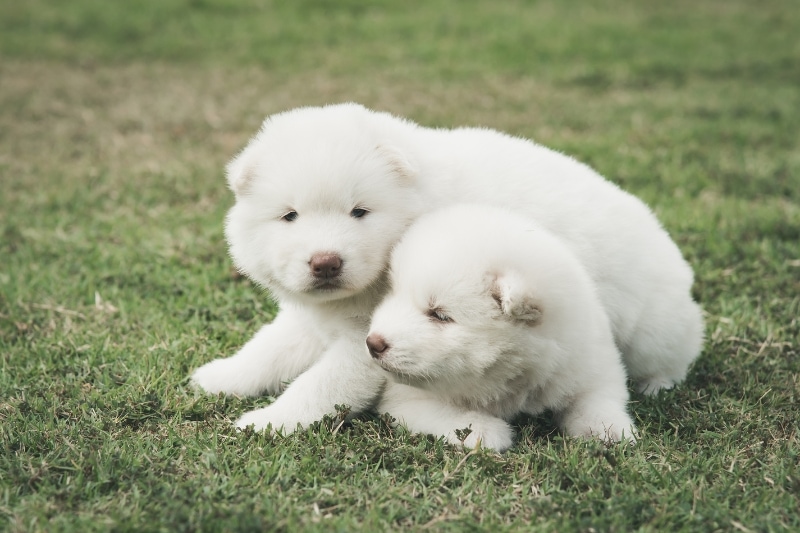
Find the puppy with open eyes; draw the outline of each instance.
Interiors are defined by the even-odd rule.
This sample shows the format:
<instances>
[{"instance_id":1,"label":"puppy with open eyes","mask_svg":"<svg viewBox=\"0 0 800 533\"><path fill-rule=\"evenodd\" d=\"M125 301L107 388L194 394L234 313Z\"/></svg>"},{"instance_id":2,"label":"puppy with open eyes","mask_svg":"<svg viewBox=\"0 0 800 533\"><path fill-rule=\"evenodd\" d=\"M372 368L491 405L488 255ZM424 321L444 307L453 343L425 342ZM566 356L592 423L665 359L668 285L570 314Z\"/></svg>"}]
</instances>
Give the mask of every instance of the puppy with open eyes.
<instances>
[{"instance_id":1,"label":"puppy with open eyes","mask_svg":"<svg viewBox=\"0 0 800 533\"><path fill-rule=\"evenodd\" d=\"M290 433L336 412L335 405L347 404L355 414L373 408L385 385L385 373L366 355L363 346L373 311L385 294L389 254L406 230L420 215L449 205L478 202L503 207L534 218L569 247L594 281L628 372L639 390L650 395L679 383L703 347L703 313L690 295L694 272L648 207L578 161L529 141L484 128L433 129L352 103L290 110L270 116L250 142L227 166L227 181L236 199L226 218L225 233L231 257L238 270L271 294L281 311L234 354L209 361L192 372L191 384L201 391L246 396L279 395L273 403L243 414L236 426Z\"/></svg>"},{"instance_id":2,"label":"puppy with open eyes","mask_svg":"<svg viewBox=\"0 0 800 533\"><path fill-rule=\"evenodd\" d=\"M375 311L366 343L370 355L391 377L382 397L378 412L387 412L413 432L442 436L452 443L461 443L457 431L470 426L471 432L463 442L468 447L479 445L500 451L510 448L514 435L507 421L521 413L535 414L552 409L566 435L593 436L607 441L634 440L636 430L627 410L626 374L608 319L589 275L574 255L558 238L531 220L500 208L474 205L457 205L423 216L412 225L393 252L391 262L391 291Z\"/></svg>"}]
</instances>

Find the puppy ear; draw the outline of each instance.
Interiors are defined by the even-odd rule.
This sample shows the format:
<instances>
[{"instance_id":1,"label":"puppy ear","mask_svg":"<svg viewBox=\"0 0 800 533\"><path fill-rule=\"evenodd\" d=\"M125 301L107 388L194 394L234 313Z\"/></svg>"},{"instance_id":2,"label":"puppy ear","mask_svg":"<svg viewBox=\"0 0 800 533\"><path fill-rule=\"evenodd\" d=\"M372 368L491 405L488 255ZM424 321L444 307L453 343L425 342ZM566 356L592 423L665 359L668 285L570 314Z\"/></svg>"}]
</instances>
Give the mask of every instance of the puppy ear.
<instances>
[{"instance_id":1,"label":"puppy ear","mask_svg":"<svg viewBox=\"0 0 800 533\"><path fill-rule=\"evenodd\" d=\"M532 325L539 324L543 315L543 308L532 293L531 289L527 287L519 276L514 274L494 275L490 285L490 294L497 303L504 316L516 320L522 321Z\"/></svg>"},{"instance_id":2,"label":"puppy ear","mask_svg":"<svg viewBox=\"0 0 800 533\"><path fill-rule=\"evenodd\" d=\"M229 162L226 167L226 176L230 188L237 197L243 195L248 189L255 176L255 163L252 159L251 154L247 147L238 155Z\"/></svg>"},{"instance_id":3,"label":"puppy ear","mask_svg":"<svg viewBox=\"0 0 800 533\"><path fill-rule=\"evenodd\" d=\"M402 182L410 184L416 180L417 171L405 155L399 150L391 145L380 144L376 147L376 151L386 160L391 171L400 178Z\"/></svg>"}]
</instances>

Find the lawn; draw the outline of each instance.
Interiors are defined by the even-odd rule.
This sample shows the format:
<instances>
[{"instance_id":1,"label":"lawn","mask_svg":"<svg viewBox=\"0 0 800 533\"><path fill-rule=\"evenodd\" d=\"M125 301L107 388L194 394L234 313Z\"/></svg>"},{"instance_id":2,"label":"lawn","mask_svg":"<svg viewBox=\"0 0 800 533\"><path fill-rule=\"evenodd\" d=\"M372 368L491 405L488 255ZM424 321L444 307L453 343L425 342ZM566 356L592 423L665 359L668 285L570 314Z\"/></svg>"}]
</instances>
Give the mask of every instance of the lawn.
<instances>
[{"instance_id":1,"label":"lawn","mask_svg":"<svg viewBox=\"0 0 800 533\"><path fill-rule=\"evenodd\" d=\"M0 3L0 531L377 531L398 529L456 531L800 531L800 45L800 11L793 0L603 1L377 1L139 0L135 2L30 0ZM277 312L267 295L231 270L221 223L233 200L223 180L224 164L245 144L267 114L295 106L351 100L403 115L429 126L483 125L524 136L576 156L651 205L696 270L695 296L707 312L707 345L683 385L652 398L632 393L631 410L643 436L634 448L561 438L549 417L518 420L518 442L505 455L465 450L389 427L377 413L343 425L334 417L288 438L235 431L231 420L269 401L197 394L186 383L191 369L235 350Z\"/></svg>"}]
</instances>

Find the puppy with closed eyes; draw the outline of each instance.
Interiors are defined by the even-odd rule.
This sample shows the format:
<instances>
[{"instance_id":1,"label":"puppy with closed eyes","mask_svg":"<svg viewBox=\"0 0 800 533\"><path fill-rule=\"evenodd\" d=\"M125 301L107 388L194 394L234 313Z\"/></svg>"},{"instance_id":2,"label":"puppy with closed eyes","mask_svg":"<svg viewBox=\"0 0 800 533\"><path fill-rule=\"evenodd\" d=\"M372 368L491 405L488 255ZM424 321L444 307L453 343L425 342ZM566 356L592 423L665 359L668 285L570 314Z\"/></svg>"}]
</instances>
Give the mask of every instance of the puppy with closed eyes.
<instances>
[{"instance_id":1,"label":"puppy with closed eyes","mask_svg":"<svg viewBox=\"0 0 800 533\"><path fill-rule=\"evenodd\" d=\"M224 222L231 258L240 272L268 291L281 308L276 319L263 327L234 354L207 362L192 373L191 384L207 393L246 396L279 395L273 403L243 414L236 426L290 433L336 412L336 405L347 404L353 414L372 409L384 386L385 374L362 349L373 311L385 293L389 254L408 227L421 215L453 204L477 202L503 207L534 218L569 247L594 281L628 372L640 391L652 394L679 383L702 348L703 322L700 308L691 298L693 271L647 205L572 158L532 142L485 128L431 129L396 116L350 103L290 110L270 116L249 143L227 166L227 181L236 199Z\"/></svg>"},{"instance_id":2,"label":"puppy with closed eyes","mask_svg":"<svg viewBox=\"0 0 800 533\"><path fill-rule=\"evenodd\" d=\"M462 443L458 430L470 427L471 431L462 444L471 447L478 445L502 451L512 446L513 434L508 421L520 413L536 414L552 409L566 435L595 437L608 441L633 440L636 430L627 410L626 373L607 318L593 282L577 258L557 237L526 217L495 207L459 204L421 217L411 226L393 252L391 262L391 291L374 313L366 343L370 355L391 377L380 401L379 412L387 412L411 431L442 436L452 443Z\"/></svg>"}]
</instances>

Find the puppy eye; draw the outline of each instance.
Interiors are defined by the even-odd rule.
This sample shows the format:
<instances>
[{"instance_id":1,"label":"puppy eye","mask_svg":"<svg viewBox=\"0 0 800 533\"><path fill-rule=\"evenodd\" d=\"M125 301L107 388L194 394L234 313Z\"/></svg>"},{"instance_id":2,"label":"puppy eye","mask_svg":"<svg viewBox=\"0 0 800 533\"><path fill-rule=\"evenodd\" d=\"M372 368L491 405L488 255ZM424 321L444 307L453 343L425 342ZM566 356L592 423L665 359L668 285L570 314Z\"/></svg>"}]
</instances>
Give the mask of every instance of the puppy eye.
<instances>
[{"instance_id":1,"label":"puppy eye","mask_svg":"<svg viewBox=\"0 0 800 533\"><path fill-rule=\"evenodd\" d=\"M291 222L297 219L298 215L299 214L295 211L289 211L281 217L281 219L287 222Z\"/></svg>"},{"instance_id":2,"label":"puppy eye","mask_svg":"<svg viewBox=\"0 0 800 533\"><path fill-rule=\"evenodd\" d=\"M358 207L357 207L351 211L350 216L354 218L361 218L370 212L366 209Z\"/></svg>"},{"instance_id":3,"label":"puppy eye","mask_svg":"<svg viewBox=\"0 0 800 533\"><path fill-rule=\"evenodd\" d=\"M453 319L446 315L441 308L433 308L428 310L427 315L432 320L443 323L448 323L453 322Z\"/></svg>"}]
</instances>

